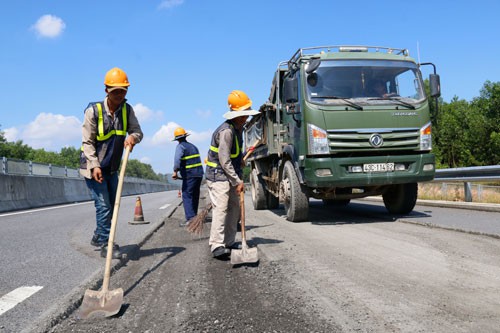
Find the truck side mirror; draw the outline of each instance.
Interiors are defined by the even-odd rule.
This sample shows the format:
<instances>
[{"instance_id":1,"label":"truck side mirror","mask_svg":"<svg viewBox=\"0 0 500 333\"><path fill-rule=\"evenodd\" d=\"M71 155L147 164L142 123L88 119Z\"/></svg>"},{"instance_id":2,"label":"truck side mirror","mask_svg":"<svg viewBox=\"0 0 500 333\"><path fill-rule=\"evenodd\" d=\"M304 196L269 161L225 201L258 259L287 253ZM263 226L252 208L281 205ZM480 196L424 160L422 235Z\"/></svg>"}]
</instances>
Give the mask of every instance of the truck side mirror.
<instances>
[{"instance_id":1,"label":"truck side mirror","mask_svg":"<svg viewBox=\"0 0 500 333\"><path fill-rule=\"evenodd\" d=\"M440 78L438 74L430 74L429 77L430 89L431 97L440 97L441 93L440 88Z\"/></svg>"},{"instance_id":2,"label":"truck side mirror","mask_svg":"<svg viewBox=\"0 0 500 333\"><path fill-rule=\"evenodd\" d=\"M320 65L321 64L321 60L318 58L312 58L309 62L306 67L306 73L309 74L313 73Z\"/></svg>"},{"instance_id":3,"label":"truck side mirror","mask_svg":"<svg viewBox=\"0 0 500 333\"><path fill-rule=\"evenodd\" d=\"M298 81L297 77L289 77L285 79L284 84L284 95L285 103L289 103L293 104L298 102Z\"/></svg>"}]
</instances>

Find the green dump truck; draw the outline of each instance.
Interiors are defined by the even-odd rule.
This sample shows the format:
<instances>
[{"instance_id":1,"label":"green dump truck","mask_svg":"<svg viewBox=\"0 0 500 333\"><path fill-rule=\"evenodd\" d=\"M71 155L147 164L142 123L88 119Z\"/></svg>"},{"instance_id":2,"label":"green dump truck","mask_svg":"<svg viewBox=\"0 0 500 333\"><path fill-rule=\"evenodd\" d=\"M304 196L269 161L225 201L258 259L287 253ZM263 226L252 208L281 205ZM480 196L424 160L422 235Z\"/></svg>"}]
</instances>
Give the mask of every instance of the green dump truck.
<instances>
[{"instance_id":1,"label":"green dump truck","mask_svg":"<svg viewBox=\"0 0 500 333\"><path fill-rule=\"evenodd\" d=\"M245 161L251 166L250 180L253 205L255 209L276 209L282 201L289 221L297 222L308 220L309 198L321 199L326 206L347 205L351 199L377 195L382 195L385 206L391 214L406 214L412 211L416 203L419 182L432 180L435 173L435 158L431 151L432 145L430 107L431 99L440 97L440 82L433 63L418 63L409 56L408 50L383 47L363 46L330 46L299 49L289 60L279 63L272 82L271 92L268 101L260 107L261 114L253 118L245 129L245 146L255 148ZM421 65L433 65L434 73L429 75L430 96L426 96L420 69Z\"/></svg>"}]
</instances>

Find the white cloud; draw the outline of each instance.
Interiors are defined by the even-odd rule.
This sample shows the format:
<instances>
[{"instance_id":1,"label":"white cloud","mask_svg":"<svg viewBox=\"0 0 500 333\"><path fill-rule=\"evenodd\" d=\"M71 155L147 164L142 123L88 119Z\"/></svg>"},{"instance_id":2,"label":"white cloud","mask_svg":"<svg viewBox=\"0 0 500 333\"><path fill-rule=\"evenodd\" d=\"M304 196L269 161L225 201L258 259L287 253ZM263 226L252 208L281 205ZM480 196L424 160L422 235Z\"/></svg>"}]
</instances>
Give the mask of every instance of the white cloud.
<instances>
[{"instance_id":1,"label":"white cloud","mask_svg":"<svg viewBox=\"0 0 500 333\"><path fill-rule=\"evenodd\" d=\"M145 157L140 158L140 162L143 163L147 164L151 164L152 161L151 158L145 156Z\"/></svg>"},{"instance_id":2,"label":"white cloud","mask_svg":"<svg viewBox=\"0 0 500 333\"><path fill-rule=\"evenodd\" d=\"M184 2L184 0L162 0L158 8L161 9L169 9L178 6L182 5Z\"/></svg>"},{"instance_id":3,"label":"white cloud","mask_svg":"<svg viewBox=\"0 0 500 333\"><path fill-rule=\"evenodd\" d=\"M179 125L174 122L170 122L161 127L153 136L151 140L151 144L155 146L159 146L171 143L178 144L174 141L172 141L174 137L174 131ZM202 132L196 132L189 129L185 128L186 132L190 134L188 140L193 143L202 143L210 140L212 135L212 131L210 130Z\"/></svg>"},{"instance_id":4,"label":"white cloud","mask_svg":"<svg viewBox=\"0 0 500 333\"><path fill-rule=\"evenodd\" d=\"M39 36L41 37L54 38L58 36L62 33L66 26L66 25L62 19L56 16L50 15L42 15L38 20L31 28L36 31Z\"/></svg>"},{"instance_id":5,"label":"white cloud","mask_svg":"<svg viewBox=\"0 0 500 333\"><path fill-rule=\"evenodd\" d=\"M151 140L152 145L159 146L164 145L169 143L173 143L172 140L174 137L173 133L175 129L180 126L177 123L173 122L169 122L168 124L164 125L162 125L160 129L154 134Z\"/></svg>"},{"instance_id":6,"label":"white cloud","mask_svg":"<svg viewBox=\"0 0 500 333\"><path fill-rule=\"evenodd\" d=\"M58 150L62 147L67 146L69 142L77 142L78 139L81 139L81 131L82 123L77 117L71 116L68 117L60 114L40 113L35 120L27 125L22 132L20 139L26 144L36 149L44 148L50 150Z\"/></svg>"},{"instance_id":7,"label":"white cloud","mask_svg":"<svg viewBox=\"0 0 500 333\"><path fill-rule=\"evenodd\" d=\"M161 117L162 113L161 111L156 112L152 110L148 107L141 103L137 103L137 104L133 106L134 111L139 121L139 123L143 122L155 117Z\"/></svg>"},{"instance_id":8,"label":"white cloud","mask_svg":"<svg viewBox=\"0 0 500 333\"><path fill-rule=\"evenodd\" d=\"M8 142L14 142L18 140L18 137L19 131L17 128L13 127L12 128L8 128L3 131L4 132L4 136Z\"/></svg>"}]
</instances>

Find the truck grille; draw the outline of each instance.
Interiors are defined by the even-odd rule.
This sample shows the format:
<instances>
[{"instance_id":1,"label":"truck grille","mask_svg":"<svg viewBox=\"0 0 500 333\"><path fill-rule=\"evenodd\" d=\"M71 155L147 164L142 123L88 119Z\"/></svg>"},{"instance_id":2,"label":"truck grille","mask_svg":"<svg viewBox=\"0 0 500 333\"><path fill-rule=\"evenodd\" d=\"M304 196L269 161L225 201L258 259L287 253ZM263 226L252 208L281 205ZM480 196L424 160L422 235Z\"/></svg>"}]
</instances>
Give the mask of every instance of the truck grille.
<instances>
[{"instance_id":1,"label":"truck grille","mask_svg":"<svg viewBox=\"0 0 500 333\"><path fill-rule=\"evenodd\" d=\"M379 150L385 151L394 150L415 150L419 149L419 128L399 128L397 129L356 129L334 130L328 130L328 140L331 154L332 153L357 152ZM375 148L370 143L370 137L374 134L379 134L383 140L382 146Z\"/></svg>"}]
</instances>

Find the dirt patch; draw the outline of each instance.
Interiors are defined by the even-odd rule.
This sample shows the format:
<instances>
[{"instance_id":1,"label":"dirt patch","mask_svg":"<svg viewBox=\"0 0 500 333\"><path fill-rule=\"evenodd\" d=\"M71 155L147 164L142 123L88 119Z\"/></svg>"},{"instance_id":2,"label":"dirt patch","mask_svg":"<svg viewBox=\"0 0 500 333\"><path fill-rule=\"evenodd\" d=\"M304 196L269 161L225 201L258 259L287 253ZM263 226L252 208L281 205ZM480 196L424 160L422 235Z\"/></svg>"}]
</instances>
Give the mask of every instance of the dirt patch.
<instances>
[{"instance_id":1,"label":"dirt patch","mask_svg":"<svg viewBox=\"0 0 500 333\"><path fill-rule=\"evenodd\" d=\"M293 277L285 262L269 260L260 253L260 260L259 264L232 266L229 261L219 261L211 257L207 240L210 224L207 224L202 238L191 236L186 230L177 226L183 217L182 206L166 222L112 277L110 289L121 287L125 290L124 303L120 312L115 317L80 320L75 312L48 332L219 332L334 332L340 330L333 322L321 317L320 311L311 302L307 302L305 292L292 282Z\"/></svg>"}]
</instances>

